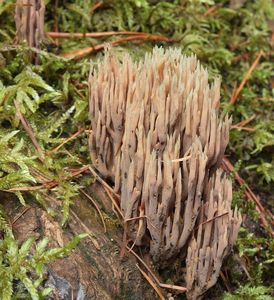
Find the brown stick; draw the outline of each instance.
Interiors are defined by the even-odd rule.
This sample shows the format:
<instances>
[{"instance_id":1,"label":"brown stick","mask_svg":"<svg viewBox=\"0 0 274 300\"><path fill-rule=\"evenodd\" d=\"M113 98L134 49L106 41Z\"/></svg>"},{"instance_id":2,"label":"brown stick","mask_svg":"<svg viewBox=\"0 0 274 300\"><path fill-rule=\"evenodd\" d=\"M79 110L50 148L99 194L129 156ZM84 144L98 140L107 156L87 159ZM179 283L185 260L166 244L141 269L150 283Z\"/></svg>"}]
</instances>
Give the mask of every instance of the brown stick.
<instances>
[{"instance_id":1,"label":"brown stick","mask_svg":"<svg viewBox=\"0 0 274 300\"><path fill-rule=\"evenodd\" d=\"M234 94L233 92L231 99L230 100L230 104L234 105L236 102L238 98L238 97L247 81L256 67L264 53L263 53L262 49L257 55L255 60L250 67L244 76L242 81L239 86L236 90Z\"/></svg>"},{"instance_id":2,"label":"brown stick","mask_svg":"<svg viewBox=\"0 0 274 300\"><path fill-rule=\"evenodd\" d=\"M170 42L173 40L168 38L156 35L152 35L148 34L146 35L142 34L144 35L138 35L124 38L114 41L110 42L110 45L115 46L119 44L131 41L145 40L154 41L161 41ZM92 47L88 47L83 49L78 50L63 54L63 57L70 58L80 58L97 51L104 49L105 45L105 43L101 44L99 44Z\"/></svg>"}]
</instances>

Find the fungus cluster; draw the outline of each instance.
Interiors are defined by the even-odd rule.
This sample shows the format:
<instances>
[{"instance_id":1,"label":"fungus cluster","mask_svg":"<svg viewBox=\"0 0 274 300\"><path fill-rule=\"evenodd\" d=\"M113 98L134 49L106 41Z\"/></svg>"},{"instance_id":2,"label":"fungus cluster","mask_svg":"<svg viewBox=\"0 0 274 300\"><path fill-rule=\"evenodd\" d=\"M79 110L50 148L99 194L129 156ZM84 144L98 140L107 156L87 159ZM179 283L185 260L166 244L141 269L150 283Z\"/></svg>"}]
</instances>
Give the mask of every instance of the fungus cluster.
<instances>
[{"instance_id":1,"label":"fungus cluster","mask_svg":"<svg viewBox=\"0 0 274 300\"><path fill-rule=\"evenodd\" d=\"M216 282L223 258L227 255L237 236L241 220L239 213L231 209L232 189L231 182L219 168L229 139L230 119L225 115L219 116L218 110L220 95L220 79L216 78L210 87L207 70L202 67L195 56L186 57L177 49L154 48L153 52L146 55L142 61L134 62L130 56L126 55L120 60L110 51L106 52L104 58L97 67L92 67L89 78L90 106L90 115L92 126L92 132L89 139L90 150L93 163L102 176L112 180L116 191L121 197L120 205L124 216L128 236L138 245L149 245L151 257L156 261L167 259L182 251L186 252L187 272L186 277L189 299L195 299Z\"/></svg>"}]
</instances>

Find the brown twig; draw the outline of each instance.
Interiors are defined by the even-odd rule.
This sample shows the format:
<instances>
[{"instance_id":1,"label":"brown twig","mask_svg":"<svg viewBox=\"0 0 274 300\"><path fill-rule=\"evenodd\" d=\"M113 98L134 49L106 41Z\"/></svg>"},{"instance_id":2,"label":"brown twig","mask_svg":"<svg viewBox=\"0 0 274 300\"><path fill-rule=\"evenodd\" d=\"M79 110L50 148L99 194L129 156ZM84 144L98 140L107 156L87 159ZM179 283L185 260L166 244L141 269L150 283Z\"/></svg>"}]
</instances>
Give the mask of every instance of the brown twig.
<instances>
[{"instance_id":1,"label":"brown twig","mask_svg":"<svg viewBox=\"0 0 274 300\"><path fill-rule=\"evenodd\" d=\"M246 187L245 194L247 199L256 203L256 209L259 214L262 226L266 229L270 229L271 231L271 227L267 219L267 215L271 221L272 226L274 223L274 217L271 213L271 212L265 209L260 200L252 191L243 178L241 178L239 174L235 170L233 166L230 161L226 158L224 158L223 161L223 167L224 169L229 171L230 172L235 172L235 179L241 186L245 186ZM271 235L274 235L274 232L272 231Z\"/></svg>"},{"instance_id":2,"label":"brown twig","mask_svg":"<svg viewBox=\"0 0 274 300\"><path fill-rule=\"evenodd\" d=\"M44 153L42 149L38 143L31 126L27 120L23 115L20 110L19 104L18 104L16 100L14 100L14 104L16 109L16 113L22 124L22 125L29 136L32 142L38 153L39 157L41 161L44 161L45 155L44 157Z\"/></svg>"},{"instance_id":3,"label":"brown twig","mask_svg":"<svg viewBox=\"0 0 274 300\"><path fill-rule=\"evenodd\" d=\"M141 35L132 36L128 37L119 39L115 41L109 42L110 45L115 46L125 42L142 40L155 41L159 41L170 42L173 40L162 36L146 34L146 35L143 34ZM89 47L78 50L63 54L63 57L68 58L80 58L97 51L104 49L106 44L104 42L103 44L99 44L92 47Z\"/></svg>"},{"instance_id":4,"label":"brown twig","mask_svg":"<svg viewBox=\"0 0 274 300\"><path fill-rule=\"evenodd\" d=\"M151 276L155 282L159 285L160 283L159 279L156 276L151 270L148 266L135 251L131 249L127 246L126 245L127 250L136 257L139 262L141 262L141 263L145 268Z\"/></svg>"},{"instance_id":5,"label":"brown twig","mask_svg":"<svg viewBox=\"0 0 274 300\"><path fill-rule=\"evenodd\" d=\"M235 104L238 98L238 97L249 78L256 67L264 53L263 53L262 49L257 55L255 60L252 64L248 70L245 74L242 81L239 86L236 90L234 94L233 92L231 99L230 100L230 104L233 105Z\"/></svg>"}]
</instances>

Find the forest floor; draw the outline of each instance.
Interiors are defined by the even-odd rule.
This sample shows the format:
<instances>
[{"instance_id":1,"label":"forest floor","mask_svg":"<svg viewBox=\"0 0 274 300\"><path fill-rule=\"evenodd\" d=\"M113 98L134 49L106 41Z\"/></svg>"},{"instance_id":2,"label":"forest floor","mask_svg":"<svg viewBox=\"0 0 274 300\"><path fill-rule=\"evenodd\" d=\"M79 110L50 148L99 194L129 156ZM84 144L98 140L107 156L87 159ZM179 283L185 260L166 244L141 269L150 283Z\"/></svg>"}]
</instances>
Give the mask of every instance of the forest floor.
<instances>
[{"instance_id":1,"label":"forest floor","mask_svg":"<svg viewBox=\"0 0 274 300\"><path fill-rule=\"evenodd\" d=\"M273 294L274 262L273 220L274 194L274 103L273 54L274 32L273 26L274 8L271 0L218 0L172 0L168 1L136 0L95 1L91 0L45 0L46 8L45 22L47 37L40 50L15 44L16 29L14 20L15 0L0 1L0 229L0 299L26 299L30 294L33 299L41 299L50 293L51 284L41 286L44 281L44 267L56 269L61 259L80 243L73 255L75 261L82 259L80 264L101 265L88 254L83 258L85 247L91 245L101 248L104 243L108 245L107 249L103 247L101 260L118 250L107 240L102 237L106 229L119 241L121 227L119 220L105 201L97 198L97 189L89 213L76 204L80 198L89 199L85 194L96 180L92 172L87 140L90 128L88 112L88 87L87 83L91 60L95 65L102 57L105 43L111 44L116 54L121 55L128 51L137 61L156 45L166 47L179 47L185 55L195 53L203 65L208 68L210 80L215 76L222 76L221 99L221 110L232 116L233 122L223 167L231 172L233 180L233 206L239 207L244 219L234 251L223 266L221 276L216 286L205 296L209 299L272 299ZM183 285L180 275L180 261L175 261L173 266L159 272L164 283ZM77 213L88 219L91 213L95 220L93 224L84 223L77 229L74 222L82 224L75 213L78 208ZM107 276L111 277L120 266L106 259L112 271ZM121 292L119 288L110 285L104 288L111 294ZM39 56L39 64L32 64L29 52ZM35 254L29 255L34 242L39 239ZM136 275L135 281L142 285L142 276ZM123 296L125 300L129 291L123 289ZM129 262L124 265L125 271L131 266ZM83 273L84 278L93 277L88 273ZM175 293L179 299L184 299L184 295ZM55 231L53 242L49 240L53 233ZM96 294L101 295L103 290L98 289ZM134 290L134 284L129 282L129 286ZM25 224L31 220L30 228ZM94 281L101 276L96 274ZM142 287L147 296L146 287ZM73 263L69 272L75 267Z\"/></svg>"}]
</instances>

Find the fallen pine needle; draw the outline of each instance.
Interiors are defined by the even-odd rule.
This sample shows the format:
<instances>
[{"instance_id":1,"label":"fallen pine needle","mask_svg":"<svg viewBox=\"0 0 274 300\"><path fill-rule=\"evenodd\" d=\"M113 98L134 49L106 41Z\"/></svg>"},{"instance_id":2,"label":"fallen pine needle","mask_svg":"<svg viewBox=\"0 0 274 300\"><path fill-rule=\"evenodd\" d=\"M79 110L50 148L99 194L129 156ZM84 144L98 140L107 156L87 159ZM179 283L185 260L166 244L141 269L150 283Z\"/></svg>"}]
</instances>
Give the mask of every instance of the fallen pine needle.
<instances>
[{"instance_id":1,"label":"fallen pine needle","mask_svg":"<svg viewBox=\"0 0 274 300\"><path fill-rule=\"evenodd\" d=\"M93 14L93 12L103 5L103 1L100 1L96 3L91 7L91 11Z\"/></svg>"},{"instance_id":2,"label":"fallen pine needle","mask_svg":"<svg viewBox=\"0 0 274 300\"><path fill-rule=\"evenodd\" d=\"M139 262L141 262L141 263L149 273L155 282L156 282L159 286L160 282L156 276L151 270L148 266L135 251L131 249L127 246L126 245L126 249L136 257Z\"/></svg>"},{"instance_id":3,"label":"fallen pine needle","mask_svg":"<svg viewBox=\"0 0 274 300\"><path fill-rule=\"evenodd\" d=\"M234 105L236 102L238 98L238 97L249 78L256 67L264 53L263 53L262 49L257 55L256 59L255 60L250 67L244 76L242 81L239 86L236 90L234 94L233 92L231 99L230 100L230 104Z\"/></svg>"},{"instance_id":4,"label":"fallen pine needle","mask_svg":"<svg viewBox=\"0 0 274 300\"><path fill-rule=\"evenodd\" d=\"M236 124L231 127L236 126L242 127L245 126L255 119L256 117L256 116L254 113L251 117Z\"/></svg>"},{"instance_id":5,"label":"fallen pine needle","mask_svg":"<svg viewBox=\"0 0 274 300\"><path fill-rule=\"evenodd\" d=\"M171 162L182 162L190 159L191 157L191 155L189 155L182 158L176 159L171 160Z\"/></svg>"},{"instance_id":6,"label":"fallen pine needle","mask_svg":"<svg viewBox=\"0 0 274 300\"><path fill-rule=\"evenodd\" d=\"M67 143L72 140L78 136L83 132L85 131L85 128L82 128L79 130L70 137L68 138L63 142L59 145L53 149L47 152L47 155L50 156L56 152L61 148Z\"/></svg>"},{"instance_id":7,"label":"fallen pine needle","mask_svg":"<svg viewBox=\"0 0 274 300\"><path fill-rule=\"evenodd\" d=\"M117 31L119 32L113 31L109 31L107 32L99 32L83 33L75 32L77 33L63 32L47 32L47 34L49 37L57 39L62 38L94 38L105 37L121 35L128 35L133 36L148 35L148 33L142 32L122 31Z\"/></svg>"},{"instance_id":8,"label":"fallen pine needle","mask_svg":"<svg viewBox=\"0 0 274 300\"><path fill-rule=\"evenodd\" d=\"M93 238L94 235L92 233L89 229L81 220L71 208L70 211L72 215L77 221L84 229L89 236L90 239L97 250L101 250L100 246L99 245L99 244L95 238Z\"/></svg>"},{"instance_id":9,"label":"fallen pine needle","mask_svg":"<svg viewBox=\"0 0 274 300\"><path fill-rule=\"evenodd\" d=\"M94 175L95 179L99 182L114 195L119 199L119 195L115 193L113 189L98 175L90 165L88 165L88 168L93 175Z\"/></svg>"},{"instance_id":10,"label":"fallen pine needle","mask_svg":"<svg viewBox=\"0 0 274 300\"><path fill-rule=\"evenodd\" d=\"M196 231L199 227L200 226L201 226L208 223L213 221L218 218L222 217L229 214L227 213L229 212L226 212L220 215L218 215L214 217L199 224L195 229Z\"/></svg>"},{"instance_id":11,"label":"fallen pine needle","mask_svg":"<svg viewBox=\"0 0 274 300\"><path fill-rule=\"evenodd\" d=\"M116 214L117 214L118 211L118 213L121 218L124 219L124 217L121 210L119 206L116 202L115 200L107 188L103 185L102 185L109 198L110 198L114 207L116 208L117 212L113 209Z\"/></svg>"},{"instance_id":12,"label":"fallen pine needle","mask_svg":"<svg viewBox=\"0 0 274 300\"><path fill-rule=\"evenodd\" d=\"M223 168L231 172L235 172L235 180L241 185L239 186L245 186L246 189L245 194L248 200L251 201L255 202L256 206L256 209L259 214L260 222L261 220L261 225L267 230L271 229L271 227L267 219L267 217L269 218L272 225L274 224L274 217L271 212L265 209L258 197L254 194L250 188L246 183L243 178L241 178L237 171L236 173L233 166L231 163L227 158L223 158ZM274 235L274 231L271 231L271 234Z\"/></svg>"},{"instance_id":13,"label":"fallen pine needle","mask_svg":"<svg viewBox=\"0 0 274 300\"><path fill-rule=\"evenodd\" d=\"M254 128L246 127L233 125L232 127L231 125L231 129L236 129L245 131L250 132L254 132L257 130Z\"/></svg>"},{"instance_id":14,"label":"fallen pine needle","mask_svg":"<svg viewBox=\"0 0 274 300\"><path fill-rule=\"evenodd\" d=\"M148 282L152 287L158 295L161 300L165 300L165 298L160 290L150 277L140 268L138 264L136 264L136 266L141 273Z\"/></svg>"},{"instance_id":15,"label":"fallen pine needle","mask_svg":"<svg viewBox=\"0 0 274 300\"><path fill-rule=\"evenodd\" d=\"M217 5L215 6L210 7L206 12L205 12L203 16L206 17L209 15L211 15L217 11L218 7Z\"/></svg>"},{"instance_id":16,"label":"fallen pine needle","mask_svg":"<svg viewBox=\"0 0 274 300\"><path fill-rule=\"evenodd\" d=\"M107 231L105 222L103 216L99 207L93 198L89 195L82 189L79 190L92 202L92 203L96 209L99 214L100 217L104 228L104 232L106 233Z\"/></svg>"},{"instance_id":17,"label":"fallen pine needle","mask_svg":"<svg viewBox=\"0 0 274 300\"><path fill-rule=\"evenodd\" d=\"M34 134L33 130L31 126L27 120L23 115L20 110L20 108L17 102L17 101L14 100L14 104L16 109L16 113L22 124L22 125L29 136L32 142L38 153L40 159L42 160L43 162L45 157L42 149L37 141L37 140Z\"/></svg>"},{"instance_id":18,"label":"fallen pine needle","mask_svg":"<svg viewBox=\"0 0 274 300\"><path fill-rule=\"evenodd\" d=\"M152 41L160 41L171 42L172 40L168 38L156 35L146 34L147 35L142 34L142 35L131 36L114 41L108 43L112 46L115 46L119 44L131 41L145 40ZM106 44L104 42L103 44L99 44L92 47L89 47L74 51L63 54L62 56L66 58L80 58L97 51L104 49Z\"/></svg>"},{"instance_id":19,"label":"fallen pine needle","mask_svg":"<svg viewBox=\"0 0 274 300\"><path fill-rule=\"evenodd\" d=\"M29 210L33 208L31 207L25 207L21 213L20 211L20 214L14 218L14 219L11 224L13 227L15 223Z\"/></svg>"},{"instance_id":20,"label":"fallen pine needle","mask_svg":"<svg viewBox=\"0 0 274 300\"><path fill-rule=\"evenodd\" d=\"M180 286L175 285L167 284L160 283L160 287L164 288L171 289L184 293L187 291L187 288Z\"/></svg>"},{"instance_id":21,"label":"fallen pine needle","mask_svg":"<svg viewBox=\"0 0 274 300\"><path fill-rule=\"evenodd\" d=\"M42 181L42 184L34 186L25 186L20 187L12 188L8 190L4 190L2 191L8 192L27 191L32 191L46 189L51 189L59 185L59 184L57 181L53 180L46 181L41 175L40 177L40 181ZM73 178L71 177L75 177L87 171L88 171L88 166L84 166L80 168L70 171L70 175L69 176L65 176L61 179L64 180L64 181Z\"/></svg>"},{"instance_id":22,"label":"fallen pine needle","mask_svg":"<svg viewBox=\"0 0 274 300\"><path fill-rule=\"evenodd\" d=\"M136 257L146 269L153 279L157 284L159 286L165 288L176 290L182 292L186 292L187 290L187 288L181 286L166 284L161 283L154 273L151 270L145 262L141 259L139 255L130 248L127 246L126 245L126 249Z\"/></svg>"}]
</instances>

